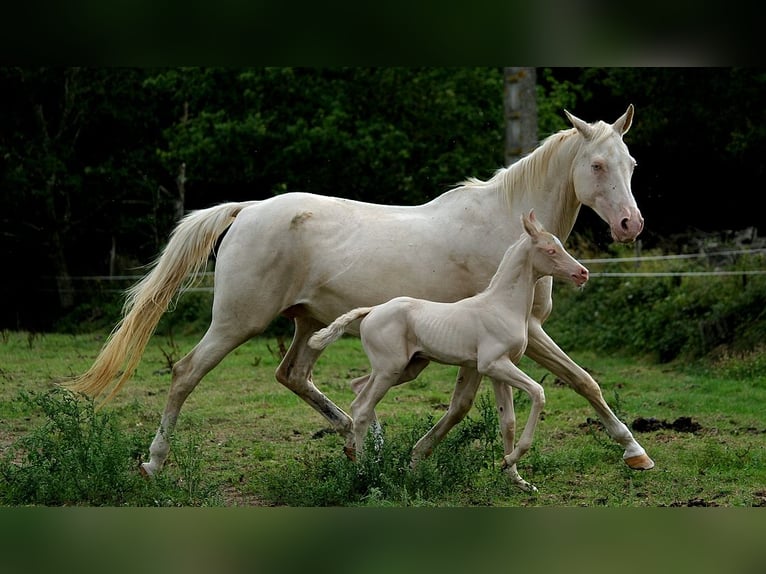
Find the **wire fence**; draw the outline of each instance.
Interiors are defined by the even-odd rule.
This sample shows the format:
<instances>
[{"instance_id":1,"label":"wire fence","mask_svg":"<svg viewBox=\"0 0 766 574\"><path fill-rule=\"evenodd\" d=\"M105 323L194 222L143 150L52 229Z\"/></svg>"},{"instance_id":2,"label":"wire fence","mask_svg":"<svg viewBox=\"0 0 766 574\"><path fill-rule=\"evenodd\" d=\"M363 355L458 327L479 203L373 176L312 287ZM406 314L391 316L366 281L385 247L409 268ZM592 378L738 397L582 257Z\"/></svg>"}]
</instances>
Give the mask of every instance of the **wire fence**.
<instances>
[{"instance_id":1,"label":"wire fence","mask_svg":"<svg viewBox=\"0 0 766 574\"><path fill-rule=\"evenodd\" d=\"M745 256L752 256L766 253L766 248L726 250L711 252L703 252L684 254L677 254L600 258L582 259L581 262L586 265L604 265L633 263L637 266L647 262L663 262L686 261L697 259L705 259L710 260L724 258L735 258ZM687 277L740 276L766 275L766 269L761 268L751 269L721 269L720 262L716 269L700 270L680 270L658 271L653 270L621 271L592 271L589 276L596 277L616 278L623 277ZM766 261L760 261L759 264L766 264Z\"/></svg>"},{"instance_id":2,"label":"wire fence","mask_svg":"<svg viewBox=\"0 0 766 574\"><path fill-rule=\"evenodd\" d=\"M682 254L655 255L580 259L582 263L587 266L633 264L637 267L646 262L669 262L702 259L713 260L723 258L735 258L766 254L766 248L755 248L753 249L741 249ZM749 276L766 275L766 268L740 269L722 268L723 264L718 262L715 269L701 270L663 270L605 271L591 270L590 276L594 278L646 278L669 277L702 277ZM110 275L76 276L69 278L74 282L103 282L126 283L135 282L144 276L140 274L132 275ZM213 292L213 286L200 284L187 288L185 292ZM214 271L200 273L200 282L204 283L214 278ZM101 288L105 292L122 292L124 288ZM766 266L766 258L757 262L762 266ZM728 265L734 264L732 259Z\"/></svg>"}]
</instances>

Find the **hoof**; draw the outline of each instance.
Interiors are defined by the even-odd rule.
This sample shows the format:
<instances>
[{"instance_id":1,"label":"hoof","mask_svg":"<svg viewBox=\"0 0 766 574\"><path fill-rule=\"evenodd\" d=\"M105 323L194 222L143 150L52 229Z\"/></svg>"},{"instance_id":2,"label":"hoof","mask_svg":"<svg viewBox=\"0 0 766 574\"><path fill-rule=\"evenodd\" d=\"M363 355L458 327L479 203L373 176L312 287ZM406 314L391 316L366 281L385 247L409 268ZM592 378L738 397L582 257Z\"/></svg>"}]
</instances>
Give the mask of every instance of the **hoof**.
<instances>
[{"instance_id":1,"label":"hoof","mask_svg":"<svg viewBox=\"0 0 766 574\"><path fill-rule=\"evenodd\" d=\"M147 463L142 463L139 467L139 471L141 475L145 478L152 478L153 476L153 472L149 470L149 464Z\"/></svg>"},{"instance_id":2,"label":"hoof","mask_svg":"<svg viewBox=\"0 0 766 574\"><path fill-rule=\"evenodd\" d=\"M356 460L356 449L353 447L348 446L344 446L343 451L347 458L353 462L357 461Z\"/></svg>"},{"instance_id":3,"label":"hoof","mask_svg":"<svg viewBox=\"0 0 766 574\"><path fill-rule=\"evenodd\" d=\"M522 479L521 482L517 482L515 483L517 487L526 492L537 493L538 491L537 487L530 483Z\"/></svg>"},{"instance_id":4,"label":"hoof","mask_svg":"<svg viewBox=\"0 0 766 574\"><path fill-rule=\"evenodd\" d=\"M538 492L537 487L523 479L518 472L515 465L509 465L504 461L501 469L508 477L514 485L525 492L534 493Z\"/></svg>"},{"instance_id":5,"label":"hoof","mask_svg":"<svg viewBox=\"0 0 766 574\"><path fill-rule=\"evenodd\" d=\"M624 459L625 463L632 469L637 470L647 470L652 469L655 465L654 461L645 454L629 457Z\"/></svg>"}]
</instances>

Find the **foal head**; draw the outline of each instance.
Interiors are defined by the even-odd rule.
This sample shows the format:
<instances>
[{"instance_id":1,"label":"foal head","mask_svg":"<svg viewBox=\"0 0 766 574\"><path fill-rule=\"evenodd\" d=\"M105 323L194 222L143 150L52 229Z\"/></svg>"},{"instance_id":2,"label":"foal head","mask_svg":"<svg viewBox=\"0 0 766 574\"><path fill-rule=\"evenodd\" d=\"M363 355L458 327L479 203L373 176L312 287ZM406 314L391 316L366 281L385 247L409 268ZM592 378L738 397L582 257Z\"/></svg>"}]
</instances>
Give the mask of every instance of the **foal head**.
<instances>
[{"instance_id":1,"label":"foal head","mask_svg":"<svg viewBox=\"0 0 766 574\"><path fill-rule=\"evenodd\" d=\"M534 211L530 211L528 215L522 215L522 222L525 230L532 240L532 246L530 255L533 267L542 275L552 275L554 278L571 281L581 287L588 279L589 274L588 270L566 251L562 243L556 236L545 230L535 217Z\"/></svg>"},{"instance_id":2,"label":"foal head","mask_svg":"<svg viewBox=\"0 0 766 574\"><path fill-rule=\"evenodd\" d=\"M623 115L611 125L601 121L590 124L565 111L568 118L583 140L574 160L572 175L575 194L581 203L590 207L603 219L609 223L613 239L622 242L634 241L642 230L644 221L631 190L631 179L636 162L630 154L622 136L630 129L634 110L632 103Z\"/></svg>"}]
</instances>

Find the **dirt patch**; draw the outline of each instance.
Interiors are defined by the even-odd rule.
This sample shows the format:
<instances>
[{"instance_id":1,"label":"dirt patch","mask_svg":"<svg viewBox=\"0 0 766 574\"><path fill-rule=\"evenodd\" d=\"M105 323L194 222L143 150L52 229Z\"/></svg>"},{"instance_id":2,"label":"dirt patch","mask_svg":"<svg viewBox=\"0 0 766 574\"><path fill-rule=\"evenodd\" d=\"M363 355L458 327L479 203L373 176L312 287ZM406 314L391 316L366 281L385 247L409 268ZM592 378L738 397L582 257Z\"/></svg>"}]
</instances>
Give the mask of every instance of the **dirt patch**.
<instances>
[{"instance_id":1,"label":"dirt patch","mask_svg":"<svg viewBox=\"0 0 766 574\"><path fill-rule=\"evenodd\" d=\"M713 501L707 501L703 499L699 498L693 498L686 501L675 501L669 504L670 507L719 507L720 505Z\"/></svg>"},{"instance_id":2,"label":"dirt patch","mask_svg":"<svg viewBox=\"0 0 766 574\"><path fill-rule=\"evenodd\" d=\"M672 423L666 420L662 420L651 417L650 418L638 417L632 422L631 427L635 432L651 432L661 430L672 430L678 432L685 432L694 433L702 430L702 426L690 417L684 416L676 418Z\"/></svg>"},{"instance_id":3,"label":"dirt patch","mask_svg":"<svg viewBox=\"0 0 766 574\"><path fill-rule=\"evenodd\" d=\"M323 428L311 434L311 439L317 440L322 438L327 435L330 435L335 434L335 430L331 428Z\"/></svg>"},{"instance_id":4,"label":"dirt patch","mask_svg":"<svg viewBox=\"0 0 766 574\"><path fill-rule=\"evenodd\" d=\"M222 497L224 506L229 507L267 507L276 506L276 505L254 494L249 493L245 493L234 485L229 485L222 490Z\"/></svg>"}]
</instances>

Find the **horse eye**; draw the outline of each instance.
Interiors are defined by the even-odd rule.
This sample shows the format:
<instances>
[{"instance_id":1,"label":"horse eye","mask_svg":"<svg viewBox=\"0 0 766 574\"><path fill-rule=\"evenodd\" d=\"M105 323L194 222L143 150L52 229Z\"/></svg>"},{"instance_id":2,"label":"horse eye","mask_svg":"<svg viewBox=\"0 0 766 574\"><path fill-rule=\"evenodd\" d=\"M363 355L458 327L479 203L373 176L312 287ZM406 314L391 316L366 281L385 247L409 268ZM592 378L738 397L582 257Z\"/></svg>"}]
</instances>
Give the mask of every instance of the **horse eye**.
<instances>
[{"instance_id":1,"label":"horse eye","mask_svg":"<svg viewBox=\"0 0 766 574\"><path fill-rule=\"evenodd\" d=\"M601 170L603 166L601 164L597 163L593 163L592 166L591 165L593 171L599 171Z\"/></svg>"},{"instance_id":2,"label":"horse eye","mask_svg":"<svg viewBox=\"0 0 766 574\"><path fill-rule=\"evenodd\" d=\"M555 255L556 253L556 249L554 248L550 248L546 250L549 255Z\"/></svg>"}]
</instances>

